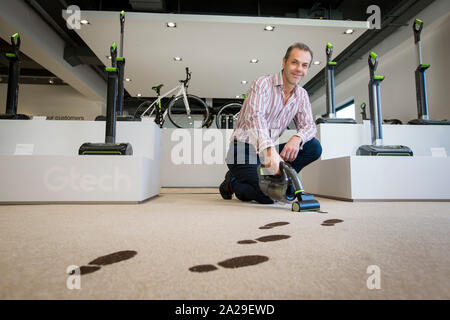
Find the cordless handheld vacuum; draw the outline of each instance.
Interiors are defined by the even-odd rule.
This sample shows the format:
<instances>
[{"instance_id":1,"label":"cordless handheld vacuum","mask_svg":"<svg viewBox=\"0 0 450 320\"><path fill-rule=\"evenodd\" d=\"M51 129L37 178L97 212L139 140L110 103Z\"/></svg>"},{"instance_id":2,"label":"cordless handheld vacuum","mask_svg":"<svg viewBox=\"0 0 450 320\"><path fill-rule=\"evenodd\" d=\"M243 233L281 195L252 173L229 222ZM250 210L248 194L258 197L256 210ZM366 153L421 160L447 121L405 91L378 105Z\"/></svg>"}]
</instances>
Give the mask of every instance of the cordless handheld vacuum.
<instances>
[{"instance_id":1,"label":"cordless handheld vacuum","mask_svg":"<svg viewBox=\"0 0 450 320\"><path fill-rule=\"evenodd\" d=\"M105 143L84 143L79 149L79 155L133 155L133 150L131 144L127 143L115 143L116 133L116 105L117 99L116 99L118 79L118 69L116 64L117 47L115 41L110 48L112 67L107 67L106 71L108 75L107 92L107 110Z\"/></svg>"},{"instance_id":2,"label":"cordless handheld vacuum","mask_svg":"<svg viewBox=\"0 0 450 320\"><path fill-rule=\"evenodd\" d=\"M423 21L416 19L413 24L414 40L417 50L417 54L418 66L415 72L415 80L416 94L418 115L418 119L415 119L408 122L408 124L417 125L450 125L450 121L442 120L444 121L432 120L429 119L428 111L428 107L426 86L426 82L425 71L431 66L428 64L423 64L422 57L422 46L420 37L423 26Z\"/></svg>"},{"instance_id":3,"label":"cordless handheld vacuum","mask_svg":"<svg viewBox=\"0 0 450 320\"><path fill-rule=\"evenodd\" d=\"M123 40L124 36L125 16L125 12L121 10L120 15L120 28L121 32L120 36L119 55L116 60L117 64L118 74L118 89L116 97L117 101L116 104L117 109L117 114L116 121L141 121L141 117L125 116L123 114L124 86L125 63L125 59L123 56ZM105 121L106 117L102 115L96 117L95 121Z\"/></svg>"},{"instance_id":4,"label":"cordless handheld vacuum","mask_svg":"<svg viewBox=\"0 0 450 320\"><path fill-rule=\"evenodd\" d=\"M325 123L347 123L354 124L356 123L355 119L349 118L336 118L335 97L334 71L337 63L332 61L331 57L333 50L333 45L327 42L326 48L327 64L325 68L326 93L327 115L316 120L316 124Z\"/></svg>"},{"instance_id":5,"label":"cordless handheld vacuum","mask_svg":"<svg viewBox=\"0 0 450 320\"><path fill-rule=\"evenodd\" d=\"M9 61L9 70L7 94L6 107L6 114L1 114L0 119L23 120L31 119L28 115L21 114L17 114L18 94L19 87L20 65L20 35L16 33L11 36L11 42L13 49L14 53L5 53L6 57Z\"/></svg>"},{"instance_id":6,"label":"cordless handheld vacuum","mask_svg":"<svg viewBox=\"0 0 450 320\"><path fill-rule=\"evenodd\" d=\"M413 156L413 152L409 147L401 145L383 145L382 122L382 115L380 97L380 83L384 80L384 76L376 75L376 70L378 65L379 59L378 55L374 52L370 52L368 60L370 73L370 80L368 85L369 91L370 119L371 123L372 141L372 145L364 145L359 147L356 153L357 155L380 156Z\"/></svg>"},{"instance_id":7,"label":"cordless handheld vacuum","mask_svg":"<svg viewBox=\"0 0 450 320\"><path fill-rule=\"evenodd\" d=\"M292 204L291 210L296 212L307 211L315 211L320 210L320 206L319 202L315 200L313 195L305 193L300 179L296 171L287 162L280 162L279 168L280 166L281 175L274 175L267 171L264 165L259 165L258 168L259 187L263 193L273 200Z\"/></svg>"}]
</instances>

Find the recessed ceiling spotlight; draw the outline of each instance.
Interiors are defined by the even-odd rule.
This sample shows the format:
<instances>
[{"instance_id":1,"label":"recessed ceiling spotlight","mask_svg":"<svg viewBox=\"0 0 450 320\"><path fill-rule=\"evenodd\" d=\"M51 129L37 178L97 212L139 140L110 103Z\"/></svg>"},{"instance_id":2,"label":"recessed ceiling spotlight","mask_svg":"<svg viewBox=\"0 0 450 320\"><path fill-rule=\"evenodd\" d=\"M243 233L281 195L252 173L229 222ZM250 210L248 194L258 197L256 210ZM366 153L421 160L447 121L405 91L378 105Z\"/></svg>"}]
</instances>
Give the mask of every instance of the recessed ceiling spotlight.
<instances>
[{"instance_id":1,"label":"recessed ceiling spotlight","mask_svg":"<svg viewBox=\"0 0 450 320\"><path fill-rule=\"evenodd\" d=\"M313 63L314 65L318 65L322 62L318 61L314 61Z\"/></svg>"},{"instance_id":2,"label":"recessed ceiling spotlight","mask_svg":"<svg viewBox=\"0 0 450 320\"><path fill-rule=\"evenodd\" d=\"M50 79L47 81L51 84L55 83L54 82L54 79Z\"/></svg>"},{"instance_id":3,"label":"recessed ceiling spotlight","mask_svg":"<svg viewBox=\"0 0 450 320\"><path fill-rule=\"evenodd\" d=\"M90 24L88 20L84 19L79 22L84 25Z\"/></svg>"},{"instance_id":4,"label":"recessed ceiling spotlight","mask_svg":"<svg viewBox=\"0 0 450 320\"><path fill-rule=\"evenodd\" d=\"M247 84L247 81L246 80L242 80L241 83L243 84Z\"/></svg>"},{"instance_id":5,"label":"recessed ceiling spotlight","mask_svg":"<svg viewBox=\"0 0 450 320\"><path fill-rule=\"evenodd\" d=\"M264 30L267 31L274 31L274 28L276 27L268 25L266 26L265 26Z\"/></svg>"},{"instance_id":6,"label":"recessed ceiling spotlight","mask_svg":"<svg viewBox=\"0 0 450 320\"><path fill-rule=\"evenodd\" d=\"M176 28L176 23L174 22L168 22L167 25L167 27L172 28Z\"/></svg>"},{"instance_id":7,"label":"recessed ceiling spotlight","mask_svg":"<svg viewBox=\"0 0 450 320\"><path fill-rule=\"evenodd\" d=\"M182 58L177 56L178 57L174 57L173 60L176 61L182 61Z\"/></svg>"},{"instance_id":8,"label":"recessed ceiling spotlight","mask_svg":"<svg viewBox=\"0 0 450 320\"><path fill-rule=\"evenodd\" d=\"M132 80L130 78L126 78L125 81L130 82Z\"/></svg>"},{"instance_id":9,"label":"recessed ceiling spotlight","mask_svg":"<svg viewBox=\"0 0 450 320\"><path fill-rule=\"evenodd\" d=\"M106 56L107 59L111 60L113 58L110 56Z\"/></svg>"},{"instance_id":10,"label":"recessed ceiling spotlight","mask_svg":"<svg viewBox=\"0 0 450 320\"><path fill-rule=\"evenodd\" d=\"M240 95L236 95L236 98L240 98Z\"/></svg>"},{"instance_id":11,"label":"recessed ceiling spotlight","mask_svg":"<svg viewBox=\"0 0 450 320\"><path fill-rule=\"evenodd\" d=\"M343 33L347 34L351 34L355 31L352 29L348 29Z\"/></svg>"},{"instance_id":12,"label":"recessed ceiling spotlight","mask_svg":"<svg viewBox=\"0 0 450 320\"><path fill-rule=\"evenodd\" d=\"M137 97L141 97L142 95L143 94L139 93L138 92Z\"/></svg>"},{"instance_id":13,"label":"recessed ceiling spotlight","mask_svg":"<svg viewBox=\"0 0 450 320\"><path fill-rule=\"evenodd\" d=\"M257 59L252 59L251 58L250 63L257 63L260 61Z\"/></svg>"}]
</instances>

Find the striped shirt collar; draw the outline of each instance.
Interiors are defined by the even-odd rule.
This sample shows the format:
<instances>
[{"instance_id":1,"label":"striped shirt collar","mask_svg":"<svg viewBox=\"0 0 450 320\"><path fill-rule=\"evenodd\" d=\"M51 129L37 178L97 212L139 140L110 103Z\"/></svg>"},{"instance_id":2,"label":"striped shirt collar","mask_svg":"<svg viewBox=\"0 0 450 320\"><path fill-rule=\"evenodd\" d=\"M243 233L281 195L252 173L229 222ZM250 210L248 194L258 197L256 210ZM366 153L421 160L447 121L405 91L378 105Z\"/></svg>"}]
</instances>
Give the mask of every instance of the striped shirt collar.
<instances>
[{"instance_id":1,"label":"striped shirt collar","mask_svg":"<svg viewBox=\"0 0 450 320\"><path fill-rule=\"evenodd\" d=\"M282 70L278 73L274 74L272 78L273 80L274 86L280 86L284 88L284 86L282 74L283 71ZM298 97L300 97L300 86L297 84L294 89L294 94Z\"/></svg>"}]
</instances>

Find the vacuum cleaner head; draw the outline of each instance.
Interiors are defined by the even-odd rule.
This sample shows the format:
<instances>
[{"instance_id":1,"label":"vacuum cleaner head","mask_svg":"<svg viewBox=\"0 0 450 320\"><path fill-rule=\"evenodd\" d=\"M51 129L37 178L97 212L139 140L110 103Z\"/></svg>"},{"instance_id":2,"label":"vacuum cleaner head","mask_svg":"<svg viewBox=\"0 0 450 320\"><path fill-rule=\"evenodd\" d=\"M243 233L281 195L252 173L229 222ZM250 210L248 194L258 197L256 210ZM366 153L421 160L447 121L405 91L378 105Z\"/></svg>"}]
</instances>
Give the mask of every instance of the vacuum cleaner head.
<instances>
[{"instance_id":1,"label":"vacuum cleaner head","mask_svg":"<svg viewBox=\"0 0 450 320\"><path fill-rule=\"evenodd\" d=\"M133 155L133 150L131 144L127 143L84 143L79 149L79 155Z\"/></svg>"}]
</instances>

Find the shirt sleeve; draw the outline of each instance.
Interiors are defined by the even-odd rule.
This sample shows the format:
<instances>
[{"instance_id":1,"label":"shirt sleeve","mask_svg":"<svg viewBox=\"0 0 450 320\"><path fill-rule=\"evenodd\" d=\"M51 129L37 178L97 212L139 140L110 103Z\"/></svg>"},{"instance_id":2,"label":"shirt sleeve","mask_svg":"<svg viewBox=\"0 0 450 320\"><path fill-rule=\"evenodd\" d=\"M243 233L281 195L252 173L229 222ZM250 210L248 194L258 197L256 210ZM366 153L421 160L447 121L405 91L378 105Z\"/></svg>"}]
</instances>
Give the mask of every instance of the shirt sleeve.
<instances>
[{"instance_id":1,"label":"shirt sleeve","mask_svg":"<svg viewBox=\"0 0 450 320\"><path fill-rule=\"evenodd\" d=\"M302 94L299 110L299 112L295 115L294 120L295 125L296 123L297 132L295 135L300 137L302 141L300 145L300 150L302 150L304 144L314 138L317 132L316 125L313 119L312 110L309 98L307 93L305 89L301 90Z\"/></svg>"},{"instance_id":2,"label":"shirt sleeve","mask_svg":"<svg viewBox=\"0 0 450 320\"><path fill-rule=\"evenodd\" d=\"M267 121L265 118L265 114L268 106L268 96L267 91L269 88L267 81L261 80L256 80L252 85L248 92L248 95L246 99L247 103L246 110L247 115L246 119L249 139L249 143L253 145L258 153L260 153L268 147L275 146L270 136Z\"/></svg>"}]
</instances>

